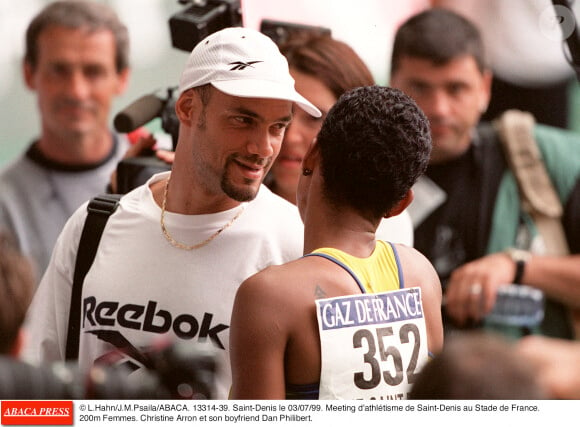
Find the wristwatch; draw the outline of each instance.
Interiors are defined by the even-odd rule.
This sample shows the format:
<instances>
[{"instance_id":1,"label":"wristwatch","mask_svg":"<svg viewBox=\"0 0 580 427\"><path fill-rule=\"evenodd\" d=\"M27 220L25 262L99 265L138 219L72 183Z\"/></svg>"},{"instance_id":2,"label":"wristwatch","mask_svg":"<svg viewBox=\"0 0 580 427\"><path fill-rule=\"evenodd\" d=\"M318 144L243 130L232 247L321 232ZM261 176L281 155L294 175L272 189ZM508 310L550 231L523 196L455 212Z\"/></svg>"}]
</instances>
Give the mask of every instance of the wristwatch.
<instances>
[{"instance_id":1,"label":"wristwatch","mask_svg":"<svg viewBox=\"0 0 580 427\"><path fill-rule=\"evenodd\" d=\"M516 267L515 274L513 281L514 284L521 284L524 273L526 263L530 260L532 256L531 252L525 250L514 248L510 248L506 250L506 252L514 262Z\"/></svg>"}]
</instances>

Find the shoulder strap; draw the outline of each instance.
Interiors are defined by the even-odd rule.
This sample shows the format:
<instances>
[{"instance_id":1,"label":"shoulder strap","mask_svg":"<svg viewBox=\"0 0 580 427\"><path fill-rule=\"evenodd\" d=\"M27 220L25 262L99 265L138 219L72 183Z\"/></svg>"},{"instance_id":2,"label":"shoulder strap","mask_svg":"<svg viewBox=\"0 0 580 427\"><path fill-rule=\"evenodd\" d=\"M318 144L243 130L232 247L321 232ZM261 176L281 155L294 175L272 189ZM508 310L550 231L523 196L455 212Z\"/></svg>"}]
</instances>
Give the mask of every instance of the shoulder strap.
<instances>
[{"instance_id":1,"label":"shoulder strap","mask_svg":"<svg viewBox=\"0 0 580 427\"><path fill-rule=\"evenodd\" d=\"M73 280L66 347L66 360L73 360L78 358L79 337L80 331L82 288L85 276L92 264L98 248L105 225L110 215L117 209L121 195L119 194L103 194L93 198L89 203L87 208L88 212L82 232L78 249Z\"/></svg>"},{"instance_id":2,"label":"shoulder strap","mask_svg":"<svg viewBox=\"0 0 580 427\"><path fill-rule=\"evenodd\" d=\"M339 260L325 253L313 252L302 256L304 257L315 256L321 257L333 262L344 269L348 273L350 274L357 284L362 293L366 293L366 290L358 278L355 274L349 267Z\"/></svg>"},{"instance_id":3,"label":"shoulder strap","mask_svg":"<svg viewBox=\"0 0 580 427\"><path fill-rule=\"evenodd\" d=\"M540 151L536 143L533 132L535 123L534 117L529 113L516 110L508 110L499 117L494 123L502 142L508 163L517 180L523 209L531 215L546 245L547 252L552 255L563 255L569 253L568 247L561 221L563 210L561 202L547 171Z\"/></svg>"},{"instance_id":4,"label":"shoulder strap","mask_svg":"<svg viewBox=\"0 0 580 427\"><path fill-rule=\"evenodd\" d=\"M523 207L532 217L537 228L545 243L547 254L554 255L569 255L569 249L561 219L563 211L562 205L547 171L535 139L533 130L535 121L532 115L518 110L508 110L498 119L494 123L498 131L505 150L508 162L517 180ZM570 309L570 319L576 339L580 338L580 310Z\"/></svg>"}]
</instances>

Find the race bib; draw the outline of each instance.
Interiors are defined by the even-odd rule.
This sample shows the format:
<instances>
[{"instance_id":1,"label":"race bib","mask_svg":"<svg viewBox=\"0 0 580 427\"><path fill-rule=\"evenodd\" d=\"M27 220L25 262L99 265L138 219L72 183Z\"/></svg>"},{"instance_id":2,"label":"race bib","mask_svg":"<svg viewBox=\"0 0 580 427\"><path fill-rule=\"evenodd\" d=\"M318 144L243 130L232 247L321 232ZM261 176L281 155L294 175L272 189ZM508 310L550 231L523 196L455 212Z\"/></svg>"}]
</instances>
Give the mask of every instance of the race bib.
<instances>
[{"instance_id":1,"label":"race bib","mask_svg":"<svg viewBox=\"0 0 580 427\"><path fill-rule=\"evenodd\" d=\"M321 343L322 367L321 371L319 399L345 399L349 400L364 399L390 400L397 399L405 399L420 370L428 358L426 325L422 308L420 287L406 289L375 294L361 294L316 300L317 314Z\"/></svg>"}]
</instances>

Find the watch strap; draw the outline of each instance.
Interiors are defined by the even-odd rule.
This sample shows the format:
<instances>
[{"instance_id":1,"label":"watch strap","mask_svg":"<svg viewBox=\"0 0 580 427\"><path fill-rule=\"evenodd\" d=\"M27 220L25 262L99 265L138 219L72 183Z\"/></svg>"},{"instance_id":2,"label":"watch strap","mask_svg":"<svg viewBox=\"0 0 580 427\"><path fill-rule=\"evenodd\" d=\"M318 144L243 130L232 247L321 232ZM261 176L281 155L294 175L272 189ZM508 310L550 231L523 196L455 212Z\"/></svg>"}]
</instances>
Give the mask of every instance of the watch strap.
<instances>
[{"instance_id":1,"label":"watch strap","mask_svg":"<svg viewBox=\"0 0 580 427\"><path fill-rule=\"evenodd\" d=\"M513 248L509 248L506 252L510 257L515 264L515 274L512 283L517 284L522 284L522 281L525 270L526 263L528 262L531 257L531 253L525 250Z\"/></svg>"}]
</instances>

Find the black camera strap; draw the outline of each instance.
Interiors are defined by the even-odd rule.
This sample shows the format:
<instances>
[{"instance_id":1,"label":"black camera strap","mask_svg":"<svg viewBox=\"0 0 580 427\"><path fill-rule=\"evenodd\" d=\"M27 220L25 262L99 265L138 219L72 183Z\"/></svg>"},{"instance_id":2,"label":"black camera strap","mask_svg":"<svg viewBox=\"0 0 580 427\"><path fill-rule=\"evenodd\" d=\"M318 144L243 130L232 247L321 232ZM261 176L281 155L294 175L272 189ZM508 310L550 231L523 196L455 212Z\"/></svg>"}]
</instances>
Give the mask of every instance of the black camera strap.
<instances>
[{"instance_id":1,"label":"black camera strap","mask_svg":"<svg viewBox=\"0 0 580 427\"><path fill-rule=\"evenodd\" d=\"M79 347L81 312L81 304L82 290L84 279L94 260L101 238L103 231L108 220L118 207L121 194L102 194L92 198L87 207L88 212L79 243L73 280L66 347L66 360L74 360L78 358Z\"/></svg>"}]
</instances>

